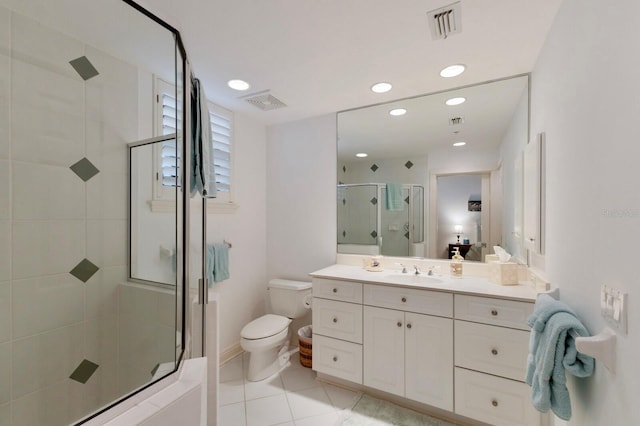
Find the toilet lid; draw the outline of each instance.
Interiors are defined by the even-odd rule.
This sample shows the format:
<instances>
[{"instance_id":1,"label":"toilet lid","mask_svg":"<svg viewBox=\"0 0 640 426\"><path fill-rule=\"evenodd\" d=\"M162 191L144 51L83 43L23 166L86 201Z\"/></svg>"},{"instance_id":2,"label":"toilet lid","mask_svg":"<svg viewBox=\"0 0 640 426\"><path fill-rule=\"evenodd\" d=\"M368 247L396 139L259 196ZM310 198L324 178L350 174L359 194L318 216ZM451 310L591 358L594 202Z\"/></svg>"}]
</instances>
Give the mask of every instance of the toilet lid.
<instances>
[{"instance_id":1,"label":"toilet lid","mask_svg":"<svg viewBox=\"0 0 640 426\"><path fill-rule=\"evenodd\" d=\"M281 332L287 328L291 321L289 318L279 315L267 314L252 321L243 328L241 332L241 337L250 340L261 339L275 335Z\"/></svg>"}]
</instances>

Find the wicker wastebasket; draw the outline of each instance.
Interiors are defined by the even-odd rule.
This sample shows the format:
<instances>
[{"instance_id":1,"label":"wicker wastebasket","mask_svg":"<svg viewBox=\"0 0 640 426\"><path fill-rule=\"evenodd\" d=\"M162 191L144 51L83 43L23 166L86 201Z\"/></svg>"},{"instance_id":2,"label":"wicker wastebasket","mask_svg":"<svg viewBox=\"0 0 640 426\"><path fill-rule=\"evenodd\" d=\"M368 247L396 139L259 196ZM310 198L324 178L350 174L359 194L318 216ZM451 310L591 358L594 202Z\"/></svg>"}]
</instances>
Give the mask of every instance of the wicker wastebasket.
<instances>
[{"instance_id":1,"label":"wicker wastebasket","mask_svg":"<svg viewBox=\"0 0 640 426\"><path fill-rule=\"evenodd\" d=\"M312 325L308 325L303 327L298 330L299 344L299 356L301 365L308 368L312 367Z\"/></svg>"}]
</instances>

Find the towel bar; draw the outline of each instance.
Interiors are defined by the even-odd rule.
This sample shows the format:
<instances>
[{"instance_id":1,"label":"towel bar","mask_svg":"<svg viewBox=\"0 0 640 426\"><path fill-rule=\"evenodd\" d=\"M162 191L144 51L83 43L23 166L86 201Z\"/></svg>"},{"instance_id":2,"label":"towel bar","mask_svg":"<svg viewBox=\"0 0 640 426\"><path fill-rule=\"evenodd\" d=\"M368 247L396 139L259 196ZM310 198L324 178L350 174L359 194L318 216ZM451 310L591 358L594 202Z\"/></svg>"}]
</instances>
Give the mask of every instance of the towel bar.
<instances>
[{"instance_id":1,"label":"towel bar","mask_svg":"<svg viewBox=\"0 0 640 426\"><path fill-rule=\"evenodd\" d=\"M616 367L616 333L611 329L605 326L604 330L595 336L585 337L578 336L575 331L570 330L571 336L575 339L577 351L586 355L590 356L603 363L611 373L615 373ZM547 292L539 294L547 294L557 300L559 300L559 287Z\"/></svg>"}]
</instances>

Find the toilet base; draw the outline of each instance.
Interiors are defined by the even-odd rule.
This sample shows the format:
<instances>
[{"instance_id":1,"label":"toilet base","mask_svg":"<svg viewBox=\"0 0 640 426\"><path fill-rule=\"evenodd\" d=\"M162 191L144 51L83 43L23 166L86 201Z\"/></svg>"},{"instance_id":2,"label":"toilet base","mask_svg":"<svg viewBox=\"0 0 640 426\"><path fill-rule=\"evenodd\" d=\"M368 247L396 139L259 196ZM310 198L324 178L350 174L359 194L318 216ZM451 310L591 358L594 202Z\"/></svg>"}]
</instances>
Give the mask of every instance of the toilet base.
<instances>
[{"instance_id":1,"label":"toilet base","mask_svg":"<svg viewBox=\"0 0 640 426\"><path fill-rule=\"evenodd\" d=\"M286 364L289 360L290 354L288 351L288 345L285 344L284 346L280 346L263 351L249 353L249 365L247 373L247 380L253 382L263 380L279 372Z\"/></svg>"}]
</instances>

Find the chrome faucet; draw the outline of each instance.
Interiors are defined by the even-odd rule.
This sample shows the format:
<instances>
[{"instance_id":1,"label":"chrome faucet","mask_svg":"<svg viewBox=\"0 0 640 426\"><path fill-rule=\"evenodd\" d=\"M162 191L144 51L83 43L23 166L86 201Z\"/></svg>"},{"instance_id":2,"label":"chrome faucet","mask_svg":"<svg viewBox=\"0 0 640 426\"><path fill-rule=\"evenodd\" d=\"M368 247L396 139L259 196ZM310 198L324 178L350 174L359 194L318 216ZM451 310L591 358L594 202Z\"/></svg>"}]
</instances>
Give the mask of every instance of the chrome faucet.
<instances>
[{"instance_id":1,"label":"chrome faucet","mask_svg":"<svg viewBox=\"0 0 640 426\"><path fill-rule=\"evenodd\" d=\"M415 271L415 275L419 275L421 272L418 266L414 265Z\"/></svg>"}]
</instances>

